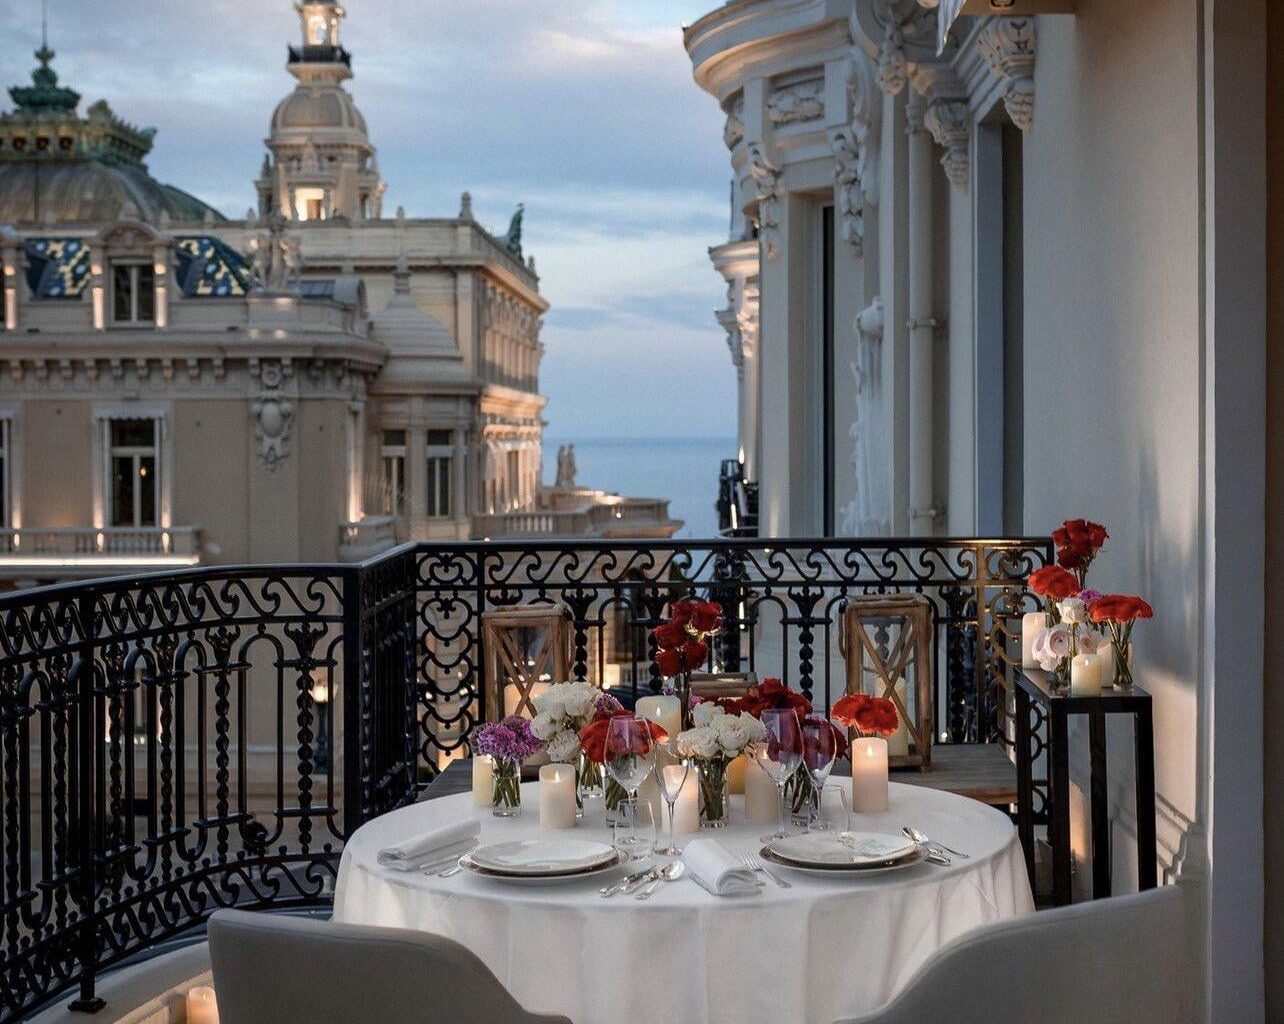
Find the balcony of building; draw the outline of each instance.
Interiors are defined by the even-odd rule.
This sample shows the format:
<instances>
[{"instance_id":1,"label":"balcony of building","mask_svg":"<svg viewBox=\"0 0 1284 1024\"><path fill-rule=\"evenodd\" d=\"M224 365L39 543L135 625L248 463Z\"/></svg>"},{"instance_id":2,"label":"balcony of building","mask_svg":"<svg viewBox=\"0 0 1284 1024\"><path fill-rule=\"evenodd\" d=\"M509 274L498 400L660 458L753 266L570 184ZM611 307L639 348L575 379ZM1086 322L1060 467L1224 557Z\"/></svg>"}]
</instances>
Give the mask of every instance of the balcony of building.
<instances>
[{"instance_id":1,"label":"balcony of building","mask_svg":"<svg viewBox=\"0 0 1284 1024\"><path fill-rule=\"evenodd\" d=\"M38 527L0 529L0 580L79 578L143 571L150 569L191 567L200 564L202 558L201 529L194 527Z\"/></svg>"}]
</instances>

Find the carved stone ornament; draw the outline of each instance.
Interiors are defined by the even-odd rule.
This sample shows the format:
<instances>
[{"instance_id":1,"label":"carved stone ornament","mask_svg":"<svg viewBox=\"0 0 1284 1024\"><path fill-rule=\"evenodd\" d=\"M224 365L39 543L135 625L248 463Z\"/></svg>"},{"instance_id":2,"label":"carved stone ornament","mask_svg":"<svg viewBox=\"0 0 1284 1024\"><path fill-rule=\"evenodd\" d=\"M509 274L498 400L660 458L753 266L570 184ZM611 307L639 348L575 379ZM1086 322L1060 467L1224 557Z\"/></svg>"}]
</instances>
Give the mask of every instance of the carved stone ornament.
<instances>
[{"instance_id":1,"label":"carved stone ornament","mask_svg":"<svg viewBox=\"0 0 1284 1024\"><path fill-rule=\"evenodd\" d=\"M279 363L266 363L260 368L259 375L262 390L251 406L255 419L255 432L260 463L267 472L275 473L280 464L288 455L294 412L294 406L282 389L288 373Z\"/></svg>"},{"instance_id":2,"label":"carved stone ornament","mask_svg":"<svg viewBox=\"0 0 1284 1024\"><path fill-rule=\"evenodd\" d=\"M767 102L768 116L772 123L777 126L823 118L825 110L823 96L824 83L822 79L813 79L781 86L773 90Z\"/></svg>"},{"instance_id":3,"label":"carved stone ornament","mask_svg":"<svg viewBox=\"0 0 1284 1024\"><path fill-rule=\"evenodd\" d=\"M856 258L863 256L864 217L860 151L851 130L846 128L833 130L830 134L830 142L834 154L835 208L840 236L849 246Z\"/></svg>"},{"instance_id":4,"label":"carved stone ornament","mask_svg":"<svg viewBox=\"0 0 1284 1024\"><path fill-rule=\"evenodd\" d=\"M929 104L924 115L924 124L938 145L945 149L941 161L947 177L953 186L960 189L966 189L969 178L969 136L970 114L966 101L961 99L937 99Z\"/></svg>"},{"instance_id":5,"label":"carved stone ornament","mask_svg":"<svg viewBox=\"0 0 1284 1024\"><path fill-rule=\"evenodd\" d=\"M1031 18L997 17L990 20L978 34L978 45L991 73L1005 82L1004 105L1013 123L1023 131L1028 131L1032 125L1035 96L1034 74L1036 51L1035 19Z\"/></svg>"},{"instance_id":6,"label":"carved stone ornament","mask_svg":"<svg viewBox=\"0 0 1284 1024\"><path fill-rule=\"evenodd\" d=\"M883 405L881 377L881 346L884 330L884 311L881 297L876 296L870 305L858 314L854 322L857 348L856 358L850 365L856 393L856 413L849 430L852 447L854 498L843 510L842 532L851 536L877 536L890 534L891 522L888 481L890 477L890 448Z\"/></svg>"},{"instance_id":7,"label":"carved stone ornament","mask_svg":"<svg viewBox=\"0 0 1284 1024\"><path fill-rule=\"evenodd\" d=\"M743 120L744 108L744 102L743 93L737 93L727 109L723 135L724 142L729 150L733 150L744 139L744 124Z\"/></svg>"},{"instance_id":8,"label":"carved stone ornament","mask_svg":"<svg viewBox=\"0 0 1284 1024\"><path fill-rule=\"evenodd\" d=\"M908 64L904 50L904 42L901 26L895 18L889 18L886 24L885 35L879 52L877 78L878 83L883 92L892 95L898 95L905 87L908 82Z\"/></svg>"},{"instance_id":9,"label":"carved stone ornament","mask_svg":"<svg viewBox=\"0 0 1284 1024\"><path fill-rule=\"evenodd\" d=\"M748 149L748 170L755 183L758 206L759 237L763 254L767 260L775 260L780 254L779 203L779 185L780 171L767 158L760 143L751 143Z\"/></svg>"}]
</instances>

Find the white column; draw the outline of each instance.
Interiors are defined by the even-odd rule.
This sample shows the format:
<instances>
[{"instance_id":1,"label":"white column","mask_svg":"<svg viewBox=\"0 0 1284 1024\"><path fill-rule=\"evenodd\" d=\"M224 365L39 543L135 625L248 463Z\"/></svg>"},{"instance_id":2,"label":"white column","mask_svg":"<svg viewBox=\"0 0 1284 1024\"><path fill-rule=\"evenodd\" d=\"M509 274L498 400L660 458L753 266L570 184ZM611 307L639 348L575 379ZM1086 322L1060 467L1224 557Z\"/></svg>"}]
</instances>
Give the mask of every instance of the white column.
<instances>
[{"instance_id":1,"label":"white column","mask_svg":"<svg viewBox=\"0 0 1284 1024\"><path fill-rule=\"evenodd\" d=\"M909 299L909 436L910 458L909 489L909 523L912 536L930 536L934 532L933 395L934 328L933 307L933 230L932 183L933 141L923 124L923 97L912 91L906 109L908 135Z\"/></svg>"}]
</instances>

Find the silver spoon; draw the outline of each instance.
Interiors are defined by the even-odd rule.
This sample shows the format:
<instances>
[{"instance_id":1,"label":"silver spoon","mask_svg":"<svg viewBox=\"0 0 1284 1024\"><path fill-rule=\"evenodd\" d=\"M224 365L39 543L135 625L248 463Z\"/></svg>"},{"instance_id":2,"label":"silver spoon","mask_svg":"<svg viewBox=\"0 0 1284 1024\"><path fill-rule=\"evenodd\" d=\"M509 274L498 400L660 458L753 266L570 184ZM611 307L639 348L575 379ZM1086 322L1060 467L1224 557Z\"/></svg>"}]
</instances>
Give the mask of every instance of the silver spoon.
<instances>
[{"instance_id":1,"label":"silver spoon","mask_svg":"<svg viewBox=\"0 0 1284 1024\"><path fill-rule=\"evenodd\" d=\"M685 865L683 861L677 860L672 862L660 870L659 875L633 897L638 900L648 900L664 882L672 882L681 878L685 873Z\"/></svg>"},{"instance_id":2,"label":"silver spoon","mask_svg":"<svg viewBox=\"0 0 1284 1024\"><path fill-rule=\"evenodd\" d=\"M953 849L938 841L932 840L925 834L912 826L906 826L902 827L902 833L915 844L928 847L934 846L954 856L964 859L970 859L970 855Z\"/></svg>"}]
</instances>

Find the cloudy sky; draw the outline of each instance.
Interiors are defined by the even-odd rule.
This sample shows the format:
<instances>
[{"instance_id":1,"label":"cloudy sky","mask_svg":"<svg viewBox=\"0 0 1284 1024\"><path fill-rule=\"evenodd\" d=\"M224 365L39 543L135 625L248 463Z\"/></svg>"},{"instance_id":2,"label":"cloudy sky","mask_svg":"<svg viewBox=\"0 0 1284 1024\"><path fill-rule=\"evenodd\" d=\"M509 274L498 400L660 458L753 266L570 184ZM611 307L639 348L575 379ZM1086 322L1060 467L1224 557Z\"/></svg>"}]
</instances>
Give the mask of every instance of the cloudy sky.
<instances>
[{"instance_id":1,"label":"cloudy sky","mask_svg":"<svg viewBox=\"0 0 1284 1024\"><path fill-rule=\"evenodd\" d=\"M707 260L706 247L726 237L728 168L716 103L693 84L679 29L718 0L348 0L343 42L354 54L355 79L348 84L367 119L389 189L384 208L422 216L453 216L462 190L471 190L478 219L501 231L519 200L527 204L524 243L537 262L553 310L546 321L543 389L550 397L550 431L559 436L734 436L734 372L711 310L723 300L720 282ZM51 44L58 53L55 68L89 102L105 96L122 118L159 129L149 166L157 177L192 191L233 217L254 203L253 190L271 110L294 84L284 66L284 45L298 41L298 23L289 0L49 0ZM39 36L38 0L0 2L0 83L26 82Z\"/></svg>"}]
</instances>

